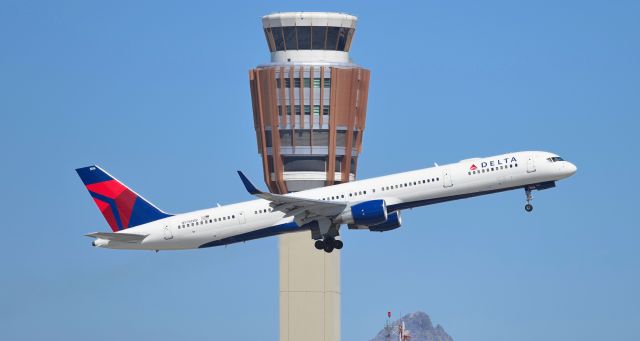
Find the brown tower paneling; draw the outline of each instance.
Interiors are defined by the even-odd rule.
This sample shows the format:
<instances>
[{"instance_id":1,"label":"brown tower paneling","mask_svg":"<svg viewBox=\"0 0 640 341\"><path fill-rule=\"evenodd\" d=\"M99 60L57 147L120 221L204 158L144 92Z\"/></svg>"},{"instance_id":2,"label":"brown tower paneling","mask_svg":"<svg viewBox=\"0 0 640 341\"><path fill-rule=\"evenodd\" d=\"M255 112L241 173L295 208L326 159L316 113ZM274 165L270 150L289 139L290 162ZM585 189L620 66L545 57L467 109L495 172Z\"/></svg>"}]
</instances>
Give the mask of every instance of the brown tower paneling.
<instances>
[{"instance_id":1,"label":"brown tower paneling","mask_svg":"<svg viewBox=\"0 0 640 341\"><path fill-rule=\"evenodd\" d=\"M285 193L289 191L287 184L298 181L296 187L300 188L300 182L311 181L321 181L326 185L348 181L356 175L357 158L361 150L366 114L366 107L370 74L369 70L359 67L294 65L289 67L277 66L269 66L259 67L250 71L250 85L252 96L254 123L259 151L262 157L265 181L272 192ZM289 164L304 162L305 158L313 160L315 168L318 162L324 162L323 175L312 179L286 179L285 173ZM328 97L328 115L324 115L326 98ZM313 168L307 171L319 173L318 169ZM330 77L325 77L325 71L329 71ZM282 142L281 133L287 140ZM303 171L297 168L290 172ZM305 139L296 138L297 134ZM336 172L341 175L336 178Z\"/></svg>"}]
</instances>

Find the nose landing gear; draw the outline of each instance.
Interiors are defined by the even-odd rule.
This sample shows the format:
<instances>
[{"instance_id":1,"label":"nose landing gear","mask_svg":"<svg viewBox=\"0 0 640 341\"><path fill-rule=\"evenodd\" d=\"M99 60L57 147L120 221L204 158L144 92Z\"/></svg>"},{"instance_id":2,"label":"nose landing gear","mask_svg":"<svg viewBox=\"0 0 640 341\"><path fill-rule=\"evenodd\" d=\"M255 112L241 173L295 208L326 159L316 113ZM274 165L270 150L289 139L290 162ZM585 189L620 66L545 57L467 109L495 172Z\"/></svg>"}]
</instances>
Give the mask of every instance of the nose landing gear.
<instances>
[{"instance_id":1,"label":"nose landing gear","mask_svg":"<svg viewBox=\"0 0 640 341\"><path fill-rule=\"evenodd\" d=\"M335 249L342 249L343 245L343 242L332 237L325 237L324 240L316 240L314 244L315 248L319 250L323 250L328 253L330 253Z\"/></svg>"},{"instance_id":2,"label":"nose landing gear","mask_svg":"<svg viewBox=\"0 0 640 341\"><path fill-rule=\"evenodd\" d=\"M533 198L531 191L532 190L528 187L525 187L526 200L527 204L525 206L525 211L530 212L533 210L533 205L532 207L531 202Z\"/></svg>"}]
</instances>

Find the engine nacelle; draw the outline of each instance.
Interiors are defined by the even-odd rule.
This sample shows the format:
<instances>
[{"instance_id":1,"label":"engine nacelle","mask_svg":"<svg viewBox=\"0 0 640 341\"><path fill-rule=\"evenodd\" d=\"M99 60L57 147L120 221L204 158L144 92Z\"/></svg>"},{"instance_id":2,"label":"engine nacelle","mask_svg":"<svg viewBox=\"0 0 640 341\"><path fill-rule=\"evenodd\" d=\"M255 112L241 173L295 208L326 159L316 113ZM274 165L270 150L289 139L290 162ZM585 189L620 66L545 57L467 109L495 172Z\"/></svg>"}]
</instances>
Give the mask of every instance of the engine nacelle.
<instances>
[{"instance_id":1,"label":"engine nacelle","mask_svg":"<svg viewBox=\"0 0 640 341\"><path fill-rule=\"evenodd\" d=\"M350 229L356 229L369 230L373 232L384 232L392 230L397 228L401 226L401 220L400 211L388 214L388 218L385 222L378 224L370 226L363 225L349 224L348 227Z\"/></svg>"},{"instance_id":2,"label":"engine nacelle","mask_svg":"<svg viewBox=\"0 0 640 341\"><path fill-rule=\"evenodd\" d=\"M370 201L362 202L351 206L340 215L338 221L345 224L362 225L369 226L384 223L387 219L387 210L385 200L372 200Z\"/></svg>"},{"instance_id":3,"label":"engine nacelle","mask_svg":"<svg viewBox=\"0 0 640 341\"><path fill-rule=\"evenodd\" d=\"M369 227L369 230L373 232L384 232L392 230L400 227L402 222L401 223L401 219L400 212L394 212L390 214L389 213L387 221L384 222L380 224L374 225Z\"/></svg>"}]
</instances>

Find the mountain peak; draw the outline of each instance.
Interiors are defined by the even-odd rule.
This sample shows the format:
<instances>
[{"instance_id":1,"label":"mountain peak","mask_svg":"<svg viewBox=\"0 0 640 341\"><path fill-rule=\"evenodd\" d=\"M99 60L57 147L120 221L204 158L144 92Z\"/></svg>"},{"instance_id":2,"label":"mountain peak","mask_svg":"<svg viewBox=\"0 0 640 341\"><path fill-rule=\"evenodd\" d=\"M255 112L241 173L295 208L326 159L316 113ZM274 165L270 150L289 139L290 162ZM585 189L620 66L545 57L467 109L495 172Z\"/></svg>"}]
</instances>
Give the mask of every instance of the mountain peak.
<instances>
[{"instance_id":1,"label":"mountain peak","mask_svg":"<svg viewBox=\"0 0 640 341\"><path fill-rule=\"evenodd\" d=\"M434 327L430 317L424 311L417 311L405 315L390 324L394 327L394 333L389 340L395 341L397 340L397 326L404 321L406 329L410 332L412 341L454 341L446 332L442 326L438 324L434 329ZM383 328L371 341L389 341L388 331Z\"/></svg>"}]
</instances>

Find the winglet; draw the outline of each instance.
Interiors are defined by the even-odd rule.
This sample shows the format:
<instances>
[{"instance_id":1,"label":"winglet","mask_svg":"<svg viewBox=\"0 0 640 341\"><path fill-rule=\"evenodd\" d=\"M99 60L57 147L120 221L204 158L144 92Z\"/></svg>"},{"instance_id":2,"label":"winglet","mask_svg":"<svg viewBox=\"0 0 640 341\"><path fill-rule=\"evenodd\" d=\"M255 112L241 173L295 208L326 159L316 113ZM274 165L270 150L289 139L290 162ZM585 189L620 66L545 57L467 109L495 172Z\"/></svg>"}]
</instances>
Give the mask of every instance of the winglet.
<instances>
[{"instance_id":1,"label":"winglet","mask_svg":"<svg viewBox=\"0 0 640 341\"><path fill-rule=\"evenodd\" d=\"M237 171L246 189L250 194L255 195L263 193L255 187L251 182L241 171Z\"/></svg>"}]
</instances>

